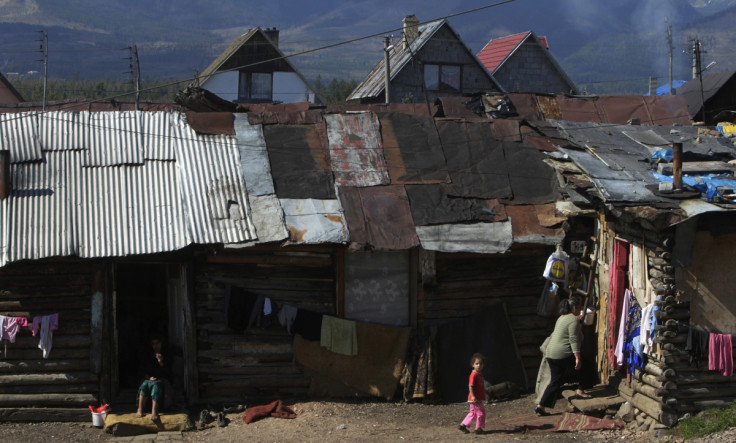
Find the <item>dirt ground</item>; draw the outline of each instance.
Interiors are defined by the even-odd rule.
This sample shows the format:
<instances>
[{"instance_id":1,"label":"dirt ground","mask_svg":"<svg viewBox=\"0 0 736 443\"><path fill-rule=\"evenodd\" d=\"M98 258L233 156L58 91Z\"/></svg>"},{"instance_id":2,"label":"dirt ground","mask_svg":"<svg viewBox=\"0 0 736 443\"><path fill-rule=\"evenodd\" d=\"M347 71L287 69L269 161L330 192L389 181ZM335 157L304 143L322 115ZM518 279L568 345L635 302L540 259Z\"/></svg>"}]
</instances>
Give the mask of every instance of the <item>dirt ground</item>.
<instances>
[{"instance_id":1,"label":"dirt ground","mask_svg":"<svg viewBox=\"0 0 736 443\"><path fill-rule=\"evenodd\" d=\"M533 418L533 396L528 395L515 400L487 404L487 433L482 435L464 434L456 428L468 411L468 404L435 405L373 401L330 400L297 402L289 405L298 414L295 419L266 418L246 425L243 420L244 413L227 414L228 424L224 427L218 427L215 419L203 429L183 432L180 441L189 442L277 442L288 441L311 442L342 442L346 441L379 442L429 441L458 442L482 440L492 442L529 441L549 441L563 443L586 441L602 441L625 440L629 443L640 443L652 441L676 441L666 430L639 432L629 429L557 433L542 429L525 429L507 424L510 420L518 424ZM131 441L130 437L115 437L87 423L20 423L0 422L0 442L37 441L70 442ZM702 440L708 442L734 441L736 430ZM552 414L561 414L565 410L566 402L559 401ZM198 412L192 415L192 423L196 424ZM152 441L156 438L152 434L147 441Z\"/></svg>"},{"instance_id":2,"label":"dirt ground","mask_svg":"<svg viewBox=\"0 0 736 443\"><path fill-rule=\"evenodd\" d=\"M486 407L487 415L486 434L463 434L457 427L468 411L468 404L430 405L426 404L355 400L330 400L295 402L288 405L298 414L295 419L266 418L250 424L244 424L244 412L227 414L227 427L218 427L215 418L202 429L197 429L198 410L191 417L193 429L172 437L169 432L164 439L151 434L134 437L113 435L88 423L39 422L35 423L0 422L0 442L37 441L90 443L95 442L147 442L160 441L205 442L278 442L289 441L329 443L350 441L371 442L437 441L453 442L479 441L500 442L549 441L563 443L586 441L604 442L625 440L629 443L662 442L681 441L668 430L636 431L630 424L623 429L574 432L552 432L548 429L524 428L525 420L535 420L532 394L514 400L490 403ZM736 442L736 427L725 432L689 441L695 443ZM559 401L550 418L558 417L566 410L566 401Z\"/></svg>"}]
</instances>

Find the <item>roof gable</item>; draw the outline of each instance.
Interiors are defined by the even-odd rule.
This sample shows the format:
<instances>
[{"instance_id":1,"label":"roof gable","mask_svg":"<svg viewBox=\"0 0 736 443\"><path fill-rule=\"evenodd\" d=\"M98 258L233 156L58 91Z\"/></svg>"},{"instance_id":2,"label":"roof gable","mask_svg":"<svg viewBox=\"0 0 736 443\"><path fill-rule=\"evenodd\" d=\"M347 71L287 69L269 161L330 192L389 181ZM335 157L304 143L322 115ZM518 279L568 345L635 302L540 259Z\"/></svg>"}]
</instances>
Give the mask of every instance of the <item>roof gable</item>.
<instances>
[{"instance_id":1,"label":"roof gable","mask_svg":"<svg viewBox=\"0 0 736 443\"><path fill-rule=\"evenodd\" d=\"M0 73L0 103L10 103L15 104L25 101L21 95L13 86L7 79L7 78Z\"/></svg>"},{"instance_id":2,"label":"roof gable","mask_svg":"<svg viewBox=\"0 0 736 443\"><path fill-rule=\"evenodd\" d=\"M394 80L399 73L407 66L433 37L443 29L447 30L466 52L469 57L475 61L480 69L485 71L493 85L500 91L504 90L493 77L491 73L486 70L483 65L467 47L458 35L445 19L441 19L419 25L419 35L405 48L395 49L389 53L390 79ZM376 97L383 93L385 88L385 63L382 57L371 71L364 79L352 92L347 100Z\"/></svg>"}]
</instances>

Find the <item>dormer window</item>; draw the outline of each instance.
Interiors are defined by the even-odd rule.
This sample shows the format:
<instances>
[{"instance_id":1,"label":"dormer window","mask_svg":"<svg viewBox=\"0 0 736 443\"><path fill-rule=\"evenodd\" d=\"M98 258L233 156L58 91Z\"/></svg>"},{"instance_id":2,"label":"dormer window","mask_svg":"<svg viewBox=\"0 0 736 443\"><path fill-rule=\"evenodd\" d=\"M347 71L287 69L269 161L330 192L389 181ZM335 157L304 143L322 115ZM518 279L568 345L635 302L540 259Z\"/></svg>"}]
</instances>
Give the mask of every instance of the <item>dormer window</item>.
<instances>
[{"instance_id":1,"label":"dormer window","mask_svg":"<svg viewBox=\"0 0 736 443\"><path fill-rule=\"evenodd\" d=\"M462 88L461 82L462 76L462 68L458 65L435 64L425 63L424 68L424 75L425 87L430 91L453 92L461 92Z\"/></svg>"},{"instance_id":2,"label":"dormer window","mask_svg":"<svg viewBox=\"0 0 736 443\"><path fill-rule=\"evenodd\" d=\"M272 77L272 73L246 72L241 71L239 74L238 101L241 102L272 102L272 97L273 86Z\"/></svg>"}]
</instances>

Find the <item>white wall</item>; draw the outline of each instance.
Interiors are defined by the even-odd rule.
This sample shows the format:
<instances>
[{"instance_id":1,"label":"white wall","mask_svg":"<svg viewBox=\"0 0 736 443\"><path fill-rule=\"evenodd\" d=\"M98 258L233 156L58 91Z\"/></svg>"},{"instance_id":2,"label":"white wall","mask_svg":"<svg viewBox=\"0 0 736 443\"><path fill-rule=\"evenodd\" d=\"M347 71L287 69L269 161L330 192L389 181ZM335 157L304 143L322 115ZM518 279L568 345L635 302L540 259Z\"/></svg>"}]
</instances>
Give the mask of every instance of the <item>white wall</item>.
<instances>
[{"instance_id":1,"label":"white wall","mask_svg":"<svg viewBox=\"0 0 736 443\"><path fill-rule=\"evenodd\" d=\"M273 77L273 101L286 103L305 102L314 103L314 94L311 94L308 87L295 72L274 72ZM239 72L229 72L219 73L210 77L207 81L202 84L203 88L228 101L237 101L238 95Z\"/></svg>"},{"instance_id":2,"label":"white wall","mask_svg":"<svg viewBox=\"0 0 736 443\"><path fill-rule=\"evenodd\" d=\"M223 99L232 102L237 100L238 96L238 91L239 73L236 71L230 71L216 74L212 76L200 86Z\"/></svg>"}]
</instances>

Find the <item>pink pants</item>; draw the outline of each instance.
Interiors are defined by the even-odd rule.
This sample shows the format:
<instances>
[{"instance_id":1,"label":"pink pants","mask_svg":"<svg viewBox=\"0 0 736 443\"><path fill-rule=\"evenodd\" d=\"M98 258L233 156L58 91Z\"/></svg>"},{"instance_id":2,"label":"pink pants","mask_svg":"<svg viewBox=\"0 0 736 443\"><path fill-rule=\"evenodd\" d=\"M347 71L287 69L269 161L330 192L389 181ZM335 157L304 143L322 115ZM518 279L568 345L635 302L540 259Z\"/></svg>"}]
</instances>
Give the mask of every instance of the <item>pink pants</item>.
<instances>
[{"instance_id":1,"label":"pink pants","mask_svg":"<svg viewBox=\"0 0 736 443\"><path fill-rule=\"evenodd\" d=\"M478 401L470 403L470 411L469 413L462 422L462 426L468 427L471 425L474 419L477 419L476 424L476 429L484 429L485 425L485 409L484 405L482 401Z\"/></svg>"}]
</instances>

